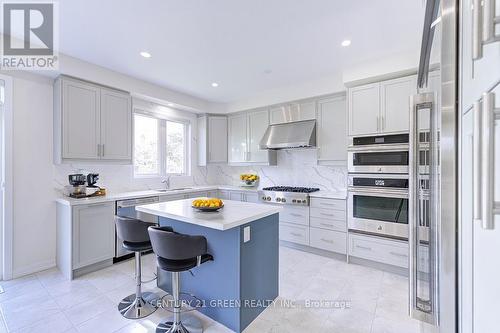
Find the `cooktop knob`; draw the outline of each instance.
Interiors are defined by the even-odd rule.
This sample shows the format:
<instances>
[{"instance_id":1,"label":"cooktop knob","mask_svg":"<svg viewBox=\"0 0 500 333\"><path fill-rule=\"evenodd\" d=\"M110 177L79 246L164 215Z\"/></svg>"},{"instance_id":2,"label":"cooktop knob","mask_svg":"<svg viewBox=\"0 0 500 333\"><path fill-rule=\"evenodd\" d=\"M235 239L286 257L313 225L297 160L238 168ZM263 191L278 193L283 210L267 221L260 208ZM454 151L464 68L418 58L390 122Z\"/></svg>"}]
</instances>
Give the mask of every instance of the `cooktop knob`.
<instances>
[{"instance_id":1,"label":"cooktop knob","mask_svg":"<svg viewBox=\"0 0 500 333\"><path fill-rule=\"evenodd\" d=\"M281 198L283 199L281 200L283 203L287 201L286 200L285 198Z\"/></svg>"}]
</instances>

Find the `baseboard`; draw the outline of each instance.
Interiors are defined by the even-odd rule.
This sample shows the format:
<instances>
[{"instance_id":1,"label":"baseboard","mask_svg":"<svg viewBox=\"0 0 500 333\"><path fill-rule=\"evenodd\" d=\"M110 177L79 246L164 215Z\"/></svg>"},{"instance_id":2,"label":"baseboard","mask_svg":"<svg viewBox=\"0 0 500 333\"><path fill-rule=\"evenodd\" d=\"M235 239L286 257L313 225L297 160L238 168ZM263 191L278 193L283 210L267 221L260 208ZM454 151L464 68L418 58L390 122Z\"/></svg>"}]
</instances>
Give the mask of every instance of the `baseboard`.
<instances>
[{"instance_id":1,"label":"baseboard","mask_svg":"<svg viewBox=\"0 0 500 333\"><path fill-rule=\"evenodd\" d=\"M55 260L49 260L47 261L41 262L34 264L14 269L13 272L13 279L18 278L27 275L40 272L41 271L56 267L56 263Z\"/></svg>"}]
</instances>

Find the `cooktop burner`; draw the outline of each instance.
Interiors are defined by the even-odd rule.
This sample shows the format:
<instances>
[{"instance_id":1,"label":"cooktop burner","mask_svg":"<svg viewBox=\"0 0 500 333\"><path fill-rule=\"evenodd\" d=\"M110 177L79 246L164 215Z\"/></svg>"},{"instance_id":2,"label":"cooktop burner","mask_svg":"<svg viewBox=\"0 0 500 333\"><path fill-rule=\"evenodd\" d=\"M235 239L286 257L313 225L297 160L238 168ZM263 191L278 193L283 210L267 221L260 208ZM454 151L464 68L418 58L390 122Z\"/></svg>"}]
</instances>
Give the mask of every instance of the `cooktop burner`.
<instances>
[{"instance_id":1,"label":"cooktop burner","mask_svg":"<svg viewBox=\"0 0 500 333\"><path fill-rule=\"evenodd\" d=\"M315 192L321 190L318 188L296 187L288 186L274 186L272 187L267 187L262 189L265 191L270 191L285 192L304 193L310 193Z\"/></svg>"}]
</instances>

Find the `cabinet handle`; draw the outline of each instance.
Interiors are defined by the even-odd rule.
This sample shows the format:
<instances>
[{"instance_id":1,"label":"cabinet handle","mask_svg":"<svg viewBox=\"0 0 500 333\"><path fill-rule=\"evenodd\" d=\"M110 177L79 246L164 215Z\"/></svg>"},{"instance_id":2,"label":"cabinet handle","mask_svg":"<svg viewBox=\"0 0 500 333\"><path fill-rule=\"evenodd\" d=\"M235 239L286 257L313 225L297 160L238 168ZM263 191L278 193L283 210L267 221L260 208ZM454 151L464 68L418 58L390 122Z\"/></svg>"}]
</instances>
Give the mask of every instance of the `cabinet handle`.
<instances>
[{"instance_id":1,"label":"cabinet handle","mask_svg":"<svg viewBox=\"0 0 500 333\"><path fill-rule=\"evenodd\" d=\"M105 144L102 144L101 155L103 158L105 154L104 152L105 150L104 151Z\"/></svg>"},{"instance_id":2,"label":"cabinet handle","mask_svg":"<svg viewBox=\"0 0 500 333\"><path fill-rule=\"evenodd\" d=\"M320 225L327 227L332 227L332 225L330 224L324 223L320 223Z\"/></svg>"},{"instance_id":3,"label":"cabinet handle","mask_svg":"<svg viewBox=\"0 0 500 333\"><path fill-rule=\"evenodd\" d=\"M381 116L381 129L382 131L385 130L385 117L383 116Z\"/></svg>"},{"instance_id":4,"label":"cabinet handle","mask_svg":"<svg viewBox=\"0 0 500 333\"><path fill-rule=\"evenodd\" d=\"M377 132L381 131L380 130L379 123L380 125L380 116L378 116L376 117L377 125Z\"/></svg>"},{"instance_id":5,"label":"cabinet handle","mask_svg":"<svg viewBox=\"0 0 500 333\"><path fill-rule=\"evenodd\" d=\"M408 256L404 254L399 253L391 251L389 253L394 256L407 258Z\"/></svg>"},{"instance_id":6,"label":"cabinet handle","mask_svg":"<svg viewBox=\"0 0 500 333\"><path fill-rule=\"evenodd\" d=\"M371 247L367 247L358 245L355 245L357 246L355 247L360 249L372 251L372 248Z\"/></svg>"},{"instance_id":7,"label":"cabinet handle","mask_svg":"<svg viewBox=\"0 0 500 333\"><path fill-rule=\"evenodd\" d=\"M500 23L500 16L495 17L496 13L495 2L497 0L483 0L483 16L482 39L483 43L487 44L500 41L500 35L495 35L495 26Z\"/></svg>"},{"instance_id":8,"label":"cabinet handle","mask_svg":"<svg viewBox=\"0 0 500 333\"><path fill-rule=\"evenodd\" d=\"M333 244L335 242L332 240L321 238L320 240L327 243Z\"/></svg>"},{"instance_id":9,"label":"cabinet handle","mask_svg":"<svg viewBox=\"0 0 500 333\"><path fill-rule=\"evenodd\" d=\"M293 236L297 237L301 237L302 235L298 233L291 232L290 234Z\"/></svg>"},{"instance_id":10,"label":"cabinet handle","mask_svg":"<svg viewBox=\"0 0 500 333\"><path fill-rule=\"evenodd\" d=\"M334 214L320 213L320 215L331 217L332 217L336 216Z\"/></svg>"},{"instance_id":11,"label":"cabinet handle","mask_svg":"<svg viewBox=\"0 0 500 333\"><path fill-rule=\"evenodd\" d=\"M482 58L482 41L481 37L482 33L481 31L482 23L482 9L481 0L473 0L473 4L472 13L473 17L472 30L472 49L473 53L472 57L474 61Z\"/></svg>"},{"instance_id":12,"label":"cabinet handle","mask_svg":"<svg viewBox=\"0 0 500 333\"><path fill-rule=\"evenodd\" d=\"M303 217L303 215L295 213L290 213L290 215L297 217Z\"/></svg>"}]
</instances>

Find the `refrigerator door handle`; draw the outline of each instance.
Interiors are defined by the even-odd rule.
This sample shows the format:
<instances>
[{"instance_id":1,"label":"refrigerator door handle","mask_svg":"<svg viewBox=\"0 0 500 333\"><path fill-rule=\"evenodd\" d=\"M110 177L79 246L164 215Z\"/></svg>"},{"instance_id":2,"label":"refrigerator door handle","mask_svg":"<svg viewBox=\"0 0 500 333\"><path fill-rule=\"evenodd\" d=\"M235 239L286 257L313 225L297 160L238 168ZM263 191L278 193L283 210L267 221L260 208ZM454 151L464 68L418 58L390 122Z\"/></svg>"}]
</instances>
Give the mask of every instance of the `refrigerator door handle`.
<instances>
[{"instance_id":1,"label":"refrigerator door handle","mask_svg":"<svg viewBox=\"0 0 500 333\"><path fill-rule=\"evenodd\" d=\"M500 108L495 108L495 94L491 92L483 94L481 118L482 132L480 136L481 144L481 169L480 180L481 212L480 216L483 229L494 229L494 216L500 213L499 206L495 201L494 194L495 178L494 173L495 132L495 120L500 118Z\"/></svg>"},{"instance_id":2,"label":"refrigerator door handle","mask_svg":"<svg viewBox=\"0 0 500 333\"><path fill-rule=\"evenodd\" d=\"M473 111L474 122L473 133L473 215L474 221L481 221L482 216L482 205L481 201L482 183L481 163L482 149L481 139L482 121L482 106L480 101L474 102Z\"/></svg>"},{"instance_id":3,"label":"refrigerator door handle","mask_svg":"<svg viewBox=\"0 0 500 333\"><path fill-rule=\"evenodd\" d=\"M412 107L410 115L409 192L409 298L409 313L412 318L434 325L438 325L438 316L437 277L438 273L437 248L439 213L439 158L439 130L434 101L435 99L434 93L416 94L410 98ZM429 153L429 159L421 158L421 151ZM429 127L425 127L427 122L420 118L430 118ZM426 199L429 203L430 209L425 206Z\"/></svg>"},{"instance_id":4,"label":"refrigerator door handle","mask_svg":"<svg viewBox=\"0 0 500 333\"><path fill-rule=\"evenodd\" d=\"M497 35L495 31L496 25L500 23L500 16L496 16L496 8L495 4L496 0L483 0L483 19L482 24L483 22L482 33L482 39L483 43L487 44L500 41L500 35Z\"/></svg>"}]
</instances>

